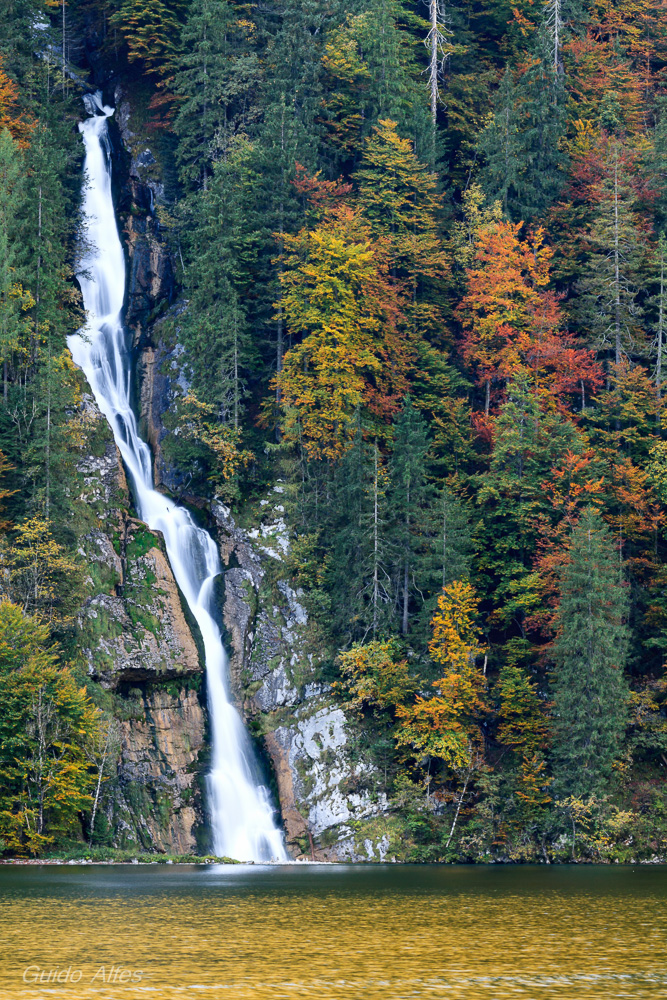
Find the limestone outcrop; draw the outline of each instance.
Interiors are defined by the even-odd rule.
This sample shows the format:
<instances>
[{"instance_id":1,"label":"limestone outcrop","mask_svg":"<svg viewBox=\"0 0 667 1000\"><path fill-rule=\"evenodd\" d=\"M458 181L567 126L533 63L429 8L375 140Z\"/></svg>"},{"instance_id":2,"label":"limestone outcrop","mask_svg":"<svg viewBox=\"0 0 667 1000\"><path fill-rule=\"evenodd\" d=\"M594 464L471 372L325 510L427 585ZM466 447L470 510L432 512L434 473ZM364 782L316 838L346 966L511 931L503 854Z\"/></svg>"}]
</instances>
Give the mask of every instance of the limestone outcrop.
<instances>
[{"instance_id":1,"label":"limestone outcrop","mask_svg":"<svg viewBox=\"0 0 667 1000\"><path fill-rule=\"evenodd\" d=\"M284 562L289 543L280 483L260 502L261 518L254 527L240 528L228 507L216 500L211 507L218 529L222 558L226 565L222 613L227 635L233 690L242 712L262 734L263 745L274 772L288 847L294 856L326 860L366 860L374 849L372 838L363 833L364 824L386 811L385 797L372 794L367 765L359 762L352 750L347 716L328 684L322 683L312 627L303 602L303 595L289 584Z\"/></svg>"}]
</instances>

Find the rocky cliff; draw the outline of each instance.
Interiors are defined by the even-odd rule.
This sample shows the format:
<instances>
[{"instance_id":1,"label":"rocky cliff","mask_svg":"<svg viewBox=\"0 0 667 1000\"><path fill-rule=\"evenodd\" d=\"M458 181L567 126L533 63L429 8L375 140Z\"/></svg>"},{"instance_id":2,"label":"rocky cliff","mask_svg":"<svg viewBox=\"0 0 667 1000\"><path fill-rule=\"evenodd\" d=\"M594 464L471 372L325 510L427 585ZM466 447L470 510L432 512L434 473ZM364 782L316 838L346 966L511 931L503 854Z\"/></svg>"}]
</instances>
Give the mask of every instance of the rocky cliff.
<instances>
[{"instance_id":1,"label":"rocky cliff","mask_svg":"<svg viewBox=\"0 0 667 1000\"><path fill-rule=\"evenodd\" d=\"M233 691L248 723L260 739L274 772L287 843L294 856L324 860L385 859L391 843L378 819L386 813L387 803L367 762L358 754L352 724L329 685L321 680L317 638L305 608L302 594L290 586L285 561L290 542L282 501L283 487L279 482L259 503L260 515L252 527L239 528L230 509L216 500L211 506L225 566L222 614L228 643Z\"/></svg>"},{"instance_id":2,"label":"rocky cliff","mask_svg":"<svg viewBox=\"0 0 667 1000\"><path fill-rule=\"evenodd\" d=\"M78 651L89 677L109 693L109 706L118 720L118 755L115 772L107 785L98 833L118 846L186 853L196 849L199 830L204 822L201 791L201 776L206 750L206 715L199 696L203 674L199 652L160 537L130 515L130 499L122 464L106 421L90 396L84 398L87 447L78 467L85 485L81 498L80 553L88 567L84 584L87 595L79 616Z\"/></svg>"}]
</instances>

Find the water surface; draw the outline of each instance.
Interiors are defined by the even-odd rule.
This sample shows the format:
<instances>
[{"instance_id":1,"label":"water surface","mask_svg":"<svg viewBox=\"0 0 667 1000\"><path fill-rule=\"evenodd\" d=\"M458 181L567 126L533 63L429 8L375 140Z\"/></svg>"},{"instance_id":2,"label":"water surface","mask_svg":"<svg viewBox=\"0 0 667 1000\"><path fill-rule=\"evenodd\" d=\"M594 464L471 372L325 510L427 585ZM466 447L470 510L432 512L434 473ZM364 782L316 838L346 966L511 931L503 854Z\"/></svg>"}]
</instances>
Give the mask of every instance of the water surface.
<instances>
[{"instance_id":1,"label":"water surface","mask_svg":"<svg viewBox=\"0 0 667 1000\"><path fill-rule=\"evenodd\" d=\"M91 866L0 867L0 998L112 998L118 1000L189 998L240 1000L383 998L443 997L458 1000L485 998L667 998L667 867L497 866ZM51 974L51 981L40 985L34 978Z\"/></svg>"}]
</instances>

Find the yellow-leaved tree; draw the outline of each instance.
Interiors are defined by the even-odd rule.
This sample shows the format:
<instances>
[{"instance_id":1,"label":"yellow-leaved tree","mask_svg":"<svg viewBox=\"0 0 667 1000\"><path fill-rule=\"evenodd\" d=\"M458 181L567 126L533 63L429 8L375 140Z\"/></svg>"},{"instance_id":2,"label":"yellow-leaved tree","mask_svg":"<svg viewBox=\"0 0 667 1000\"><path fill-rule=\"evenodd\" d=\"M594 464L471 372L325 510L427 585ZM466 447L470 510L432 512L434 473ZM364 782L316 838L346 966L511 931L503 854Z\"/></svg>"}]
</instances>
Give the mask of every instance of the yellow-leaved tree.
<instances>
[{"instance_id":1,"label":"yellow-leaved tree","mask_svg":"<svg viewBox=\"0 0 667 1000\"><path fill-rule=\"evenodd\" d=\"M443 676L434 683L437 694L430 698L418 697L413 705L398 707L397 714L400 724L396 738L399 745L407 746L442 761L459 786L456 809L446 846L451 842L465 797L474 776L484 768L484 738L480 725L487 710L485 701L486 685L485 669L480 669L479 660L486 657L476 622L478 615L478 600L472 587L467 581L456 581L446 588L438 599L438 608L432 620L432 638L429 644L430 657L443 668Z\"/></svg>"},{"instance_id":2,"label":"yellow-leaved tree","mask_svg":"<svg viewBox=\"0 0 667 1000\"><path fill-rule=\"evenodd\" d=\"M52 645L48 626L10 602L0 600L0 814L0 849L25 854L38 854L60 837L67 837L80 832L80 813L90 807L94 778L90 763L90 745L99 740L100 714L68 669L59 663L59 651Z\"/></svg>"},{"instance_id":3,"label":"yellow-leaved tree","mask_svg":"<svg viewBox=\"0 0 667 1000\"><path fill-rule=\"evenodd\" d=\"M399 643L394 639L374 640L365 645L357 644L349 650L340 653L338 658L345 680L343 687L352 697L352 703L359 711L365 705L386 709L403 705L412 698L416 689L416 679L410 675L407 659L401 658Z\"/></svg>"},{"instance_id":4,"label":"yellow-leaved tree","mask_svg":"<svg viewBox=\"0 0 667 1000\"><path fill-rule=\"evenodd\" d=\"M275 383L282 410L282 432L286 439L299 444L309 459L338 460L353 442L360 408L384 420L396 412L407 389L406 377L408 352L400 329L402 317L400 291L390 279L386 240L376 239L358 211L344 202L325 209L316 225L283 237L286 250L281 278L282 294L280 305L293 346L286 352ZM310 186L323 186L316 179ZM318 194L309 192L312 201Z\"/></svg>"}]
</instances>

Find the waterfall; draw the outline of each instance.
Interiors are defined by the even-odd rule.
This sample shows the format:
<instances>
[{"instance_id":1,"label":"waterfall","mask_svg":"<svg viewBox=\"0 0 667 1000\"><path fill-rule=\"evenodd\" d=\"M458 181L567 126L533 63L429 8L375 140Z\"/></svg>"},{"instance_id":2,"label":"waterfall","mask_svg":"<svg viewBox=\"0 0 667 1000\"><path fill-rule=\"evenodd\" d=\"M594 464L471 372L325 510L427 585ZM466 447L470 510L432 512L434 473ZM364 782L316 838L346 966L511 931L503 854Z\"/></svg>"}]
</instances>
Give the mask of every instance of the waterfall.
<instances>
[{"instance_id":1,"label":"waterfall","mask_svg":"<svg viewBox=\"0 0 667 1000\"><path fill-rule=\"evenodd\" d=\"M222 568L217 547L208 533L196 525L188 511L153 488L151 453L146 443L139 437L136 419L131 406L131 377L127 336L122 321L125 286L125 260L119 236L112 197L110 155L107 120L115 109L103 106L100 92L83 99L90 117L79 125L85 147L85 170L84 211L88 223L79 279L88 325L67 340L75 362L85 373L98 405L108 421L133 485L139 517L152 529L162 533L174 576L199 626L204 642L209 712L212 735L212 766L206 780L215 854L245 861L286 860L283 838L274 821L269 795L261 780L248 735L228 692L228 664L220 632L212 614L213 585Z\"/></svg>"}]
</instances>

